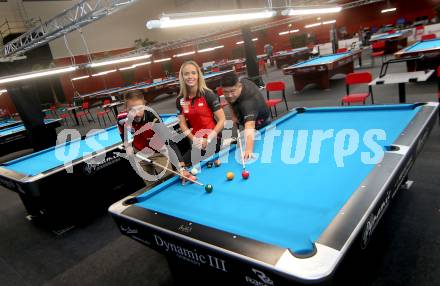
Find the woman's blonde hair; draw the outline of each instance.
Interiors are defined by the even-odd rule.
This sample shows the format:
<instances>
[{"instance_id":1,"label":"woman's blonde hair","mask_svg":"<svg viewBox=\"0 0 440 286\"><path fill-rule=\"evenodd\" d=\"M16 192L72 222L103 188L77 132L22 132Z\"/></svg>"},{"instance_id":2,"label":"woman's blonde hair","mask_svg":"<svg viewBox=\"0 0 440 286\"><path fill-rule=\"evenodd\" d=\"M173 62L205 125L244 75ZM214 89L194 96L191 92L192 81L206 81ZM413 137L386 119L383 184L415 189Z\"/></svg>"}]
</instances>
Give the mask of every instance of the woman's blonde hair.
<instances>
[{"instance_id":1,"label":"woman's blonde hair","mask_svg":"<svg viewBox=\"0 0 440 286\"><path fill-rule=\"evenodd\" d=\"M197 93L200 94L204 95L206 91L210 91L210 90L207 86L202 72L198 64L194 61L190 60L183 63L180 69L179 73L179 77L180 89L179 96L183 96L185 98L189 97L188 96L188 92L187 87L184 81L183 74L183 70L185 66L189 65L193 65L196 69L198 74Z\"/></svg>"}]
</instances>

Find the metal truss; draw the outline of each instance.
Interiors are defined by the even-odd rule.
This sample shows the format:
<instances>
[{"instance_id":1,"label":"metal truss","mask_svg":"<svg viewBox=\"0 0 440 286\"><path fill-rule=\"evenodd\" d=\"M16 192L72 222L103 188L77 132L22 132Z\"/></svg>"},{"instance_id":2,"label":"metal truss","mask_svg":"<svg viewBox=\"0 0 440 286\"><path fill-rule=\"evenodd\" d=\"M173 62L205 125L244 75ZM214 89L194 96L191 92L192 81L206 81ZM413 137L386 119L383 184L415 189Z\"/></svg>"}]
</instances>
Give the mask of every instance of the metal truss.
<instances>
[{"instance_id":1,"label":"metal truss","mask_svg":"<svg viewBox=\"0 0 440 286\"><path fill-rule=\"evenodd\" d=\"M49 20L27 32L15 39L5 44L1 52L1 56L4 57L10 56L16 54L22 54L30 50L47 43L68 33L78 28L100 19L101 18L119 10L138 0L83 0L69 9Z\"/></svg>"},{"instance_id":2,"label":"metal truss","mask_svg":"<svg viewBox=\"0 0 440 286\"><path fill-rule=\"evenodd\" d=\"M120 58L145 54L150 54L156 51L164 51L177 49L192 46L196 46L203 43L212 42L235 36L241 36L241 30L236 30L224 33L220 33L223 31L217 27L216 27L214 31L209 31L197 37L187 38L183 38L179 40L158 43L149 47L133 50L116 56L116 58ZM306 16L301 17L290 17L258 25L252 26L251 31L253 32L296 22L309 18L314 18L315 16ZM345 10L384 1L386 0L361 0L357 1L354 1L341 5L344 11ZM283 7L278 7L279 9Z\"/></svg>"}]
</instances>

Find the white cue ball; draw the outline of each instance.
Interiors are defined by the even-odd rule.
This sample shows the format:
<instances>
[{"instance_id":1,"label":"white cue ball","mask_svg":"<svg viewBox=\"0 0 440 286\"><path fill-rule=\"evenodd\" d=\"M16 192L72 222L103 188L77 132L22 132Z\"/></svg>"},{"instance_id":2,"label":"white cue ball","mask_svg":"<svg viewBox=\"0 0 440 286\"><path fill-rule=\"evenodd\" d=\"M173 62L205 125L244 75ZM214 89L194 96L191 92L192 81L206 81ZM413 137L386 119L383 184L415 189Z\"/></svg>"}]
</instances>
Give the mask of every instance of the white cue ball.
<instances>
[{"instance_id":1,"label":"white cue ball","mask_svg":"<svg viewBox=\"0 0 440 286\"><path fill-rule=\"evenodd\" d=\"M190 172L191 172L191 174L195 176L195 174L196 176L198 172L197 168L193 167Z\"/></svg>"}]
</instances>

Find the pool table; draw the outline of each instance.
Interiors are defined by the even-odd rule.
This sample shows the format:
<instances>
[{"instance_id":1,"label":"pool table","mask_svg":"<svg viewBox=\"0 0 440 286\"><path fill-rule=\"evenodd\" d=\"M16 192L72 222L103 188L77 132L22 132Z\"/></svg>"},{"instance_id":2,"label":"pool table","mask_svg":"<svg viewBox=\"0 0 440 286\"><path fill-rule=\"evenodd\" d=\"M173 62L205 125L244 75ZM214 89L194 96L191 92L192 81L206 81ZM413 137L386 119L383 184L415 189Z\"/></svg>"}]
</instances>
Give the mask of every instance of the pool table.
<instances>
[{"instance_id":1,"label":"pool table","mask_svg":"<svg viewBox=\"0 0 440 286\"><path fill-rule=\"evenodd\" d=\"M0 184L6 188L16 192L19 194L28 213L28 218L44 226L57 233L71 226L87 222L92 215L102 213L107 209L110 204L145 186L144 182L137 174L128 160L121 158L119 154L124 153L123 144L116 125L89 135L85 137L74 140L4 163L0 165ZM161 115L164 124L177 131L178 125L177 117L174 113ZM81 212L77 212L79 206Z\"/></svg>"},{"instance_id":2,"label":"pool table","mask_svg":"<svg viewBox=\"0 0 440 286\"><path fill-rule=\"evenodd\" d=\"M3 129L8 128L21 124L21 121L19 121L11 119L6 119L1 121L0 122L0 130Z\"/></svg>"},{"instance_id":3,"label":"pool table","mask_svg":"<svg viewBox=\"0 0 440 286\"><path fill-rule=\"evenodd\" d=\"M239 69L245 66L246 64L246 59L244 58L237 58L239 59L235 59L226 61L227 60L219 62L213 65L214 69L216 67L221 71L225 71L234 69L235 70Z\"/></svg>"},{"instance_id":4,"label":"pool table","mask_svg":"<svg viewBox=\"0 0 440 286\"><path fill-rule=\"evenodd\" d=\"M400 49L407 46L408 42L407 40L410 35L411 35L411 31L407 30L405 31L397 31L393 33L374 35L370 38L370 43L372 43L380 41L384 41L385 43L385 53L387 54L394 53Z\"/></svg>"},{"instance_id":5,"label":"pool table","mask_svg":"<svg viewBox=\"0 0 440 286\"><path fill-rule=\"evenodd\" d=\"M272 57L273 60L275 60L277 68L280 69L289 65L290 65L294 64L303 60L307 60L310 57L311 49L306 47L301 47L303 48L298 48L286 51L282 51L275 53Z\"/></svg>"},{"instance_id":6,"label":"pool table","mask_svg":"<svg viewBox=\"0 0 440 286\"><path fill-rule=\"evenodd\" d=\"M256 141L254 150L259 159L247 166L250 176L246 181L240 177L242 168L235 144L221 151L218 156L223 163L218 167L207 168L207 162L216 156L200 163L198 181L215 186L212 193L205 192L203 186L192 184L183 186L177 178L173 178L146 192L142 190L112 205L109 210L122 234L126 235L143 244L162 253L178 267L191 266L195 274L185 273L188 278L203 277L211 281L225 280L224 285L289 285L293 281L306 283L323 282L331 276L347 251L355 247L366 247L375 228L397 192L406 182L409 171L435 123L438 103L316 108L298 108L261 130L261 140ZM360 159L368 153L365 137L370 131L380 129L385 136L375 142L380 160L367 162ZM342 149L348 150L345 136L349 133L359 134L362 142L344 160L343 166L337 163ZM310 144L310 137L313 130L332 132L322 144ZM297 144L300 132L310 132L301 143ZM229 170L235 173L235 178L228 182L225 175ZM310 152L316 146L320 153ZM297 150L303 150L297 158Z\"/></svg>"},{"instance_id":7,"label":"pool table","mask_svg":"<svg viewBox=\"0 0 440 286\"><path fill-rule=\"evenodd\" d=\"M14 126L2 129L0 127L0 156L1 156L21 150L25 149L30 148L31 144L30 140L29 140L25 126L20 122ZM61 126L61 119L45 119L46 128L55 129Z\"/></svg>"},{"instance_id":8,"label":"pool table","mask_svg":"<svg viewBox=\"0 0 440 286\"><path fill-rule=\"evenodd\" d=\"M165 93L169 93L176 92L175 87L171 89L169 88L172 83L176 82L177 78L171 77L173 78L167 78L163 80L152 83L139 83L121 87L112 88L105 90L98 91L93 93L85 94L74 99L79 100L85 100L91 102L95 102L110 98L113 95L119 95L124 92L137 89L141 90L146 93L145 98L150 101L154 100L155 97L161 94Z\"/></svg>"},{"instance_id":9,"label":"pool table","mask_svg":"<svg viewBox=\"0 0 440 286\"><path fill-rule=\"evenodd\" d=\"M337 74L347 74L354 71L354 62L353 53L349 52L343 52L345 53L340 53L321 56L289 66L283 69L283 73L286 75L292 75L295 89L296 92L302 90L309 84L315 83L322 89L330 89L330 78Z\"/></svg>"},{"instance_id":10,"label":"pool table","mask_svg":"<svg viewBox=\"0 0 440 286\"><path fill-rule=\"evenodd\" d=\"M410 71L433 69L436 70L440 63L440 39L438 38L436 39L426 40L417 42L412 45L405 48L395 53L394 56L399 59L424 56L419 60L411 61L407 61L407 69L410 73Z\"/></svg>"}]
</instances>

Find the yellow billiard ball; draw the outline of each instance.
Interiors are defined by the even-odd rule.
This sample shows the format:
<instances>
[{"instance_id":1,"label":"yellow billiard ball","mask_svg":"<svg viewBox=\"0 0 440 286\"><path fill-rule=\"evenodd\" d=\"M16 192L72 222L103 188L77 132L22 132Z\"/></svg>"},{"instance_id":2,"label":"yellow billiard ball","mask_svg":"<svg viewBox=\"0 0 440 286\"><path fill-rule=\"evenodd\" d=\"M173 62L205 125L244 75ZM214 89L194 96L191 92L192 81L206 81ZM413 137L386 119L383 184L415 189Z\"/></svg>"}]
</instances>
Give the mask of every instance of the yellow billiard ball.
<instances>
[{"instance_id":1,"label":"yellow billiard ball","mask_svg":"<svg viewBox=\"0 0 440 286\"><path fill-rule=\"evenodd\" d=\"M227 180L233 180L234 176L234 173L232 172L227 172L226 176L227 178Z\"/></svg>"}]
</instances>

